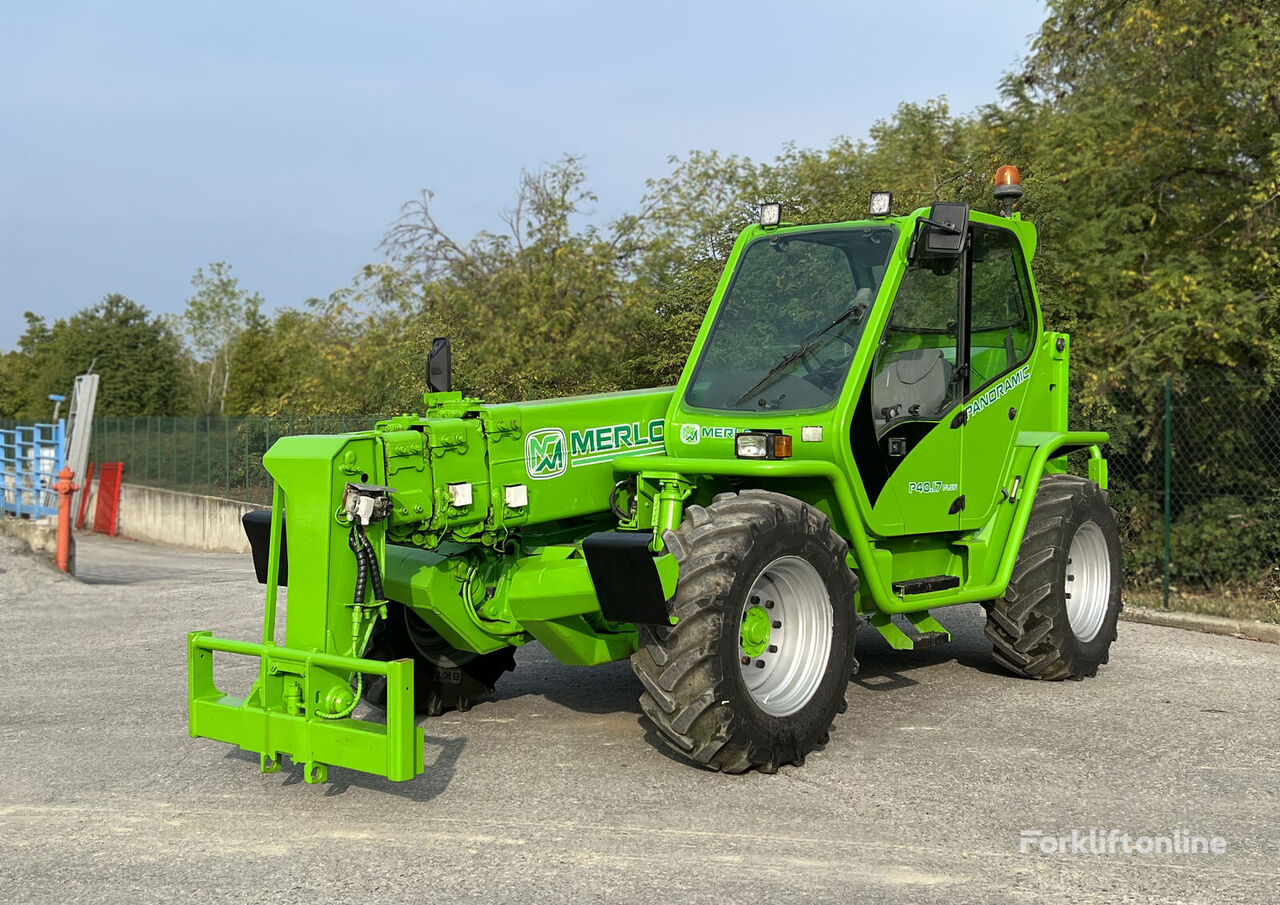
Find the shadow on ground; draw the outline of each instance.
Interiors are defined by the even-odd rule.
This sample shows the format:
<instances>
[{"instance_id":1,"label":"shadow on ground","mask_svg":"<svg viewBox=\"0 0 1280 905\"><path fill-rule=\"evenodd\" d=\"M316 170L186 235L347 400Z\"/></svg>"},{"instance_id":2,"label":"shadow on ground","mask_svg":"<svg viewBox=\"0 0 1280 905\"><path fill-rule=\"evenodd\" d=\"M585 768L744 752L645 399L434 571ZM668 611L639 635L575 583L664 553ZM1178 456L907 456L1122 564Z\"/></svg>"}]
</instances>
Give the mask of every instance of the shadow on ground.
<instances>
[{"instance_id":1,"label":"shadow on ground","mask_svg":"<svg viewBox=\"0 0 1280 905\"><path fill-rule=\"evenodd\" d=\"M428 734L426 740L427 758L423 774L408 782L394 782L383 777L329 765L324 797L341 796L353 787L378 792L421 803L431 801L445 792L455 775L458 761L467 745L466 738L433 736ZM303 765L286 759L278 773L283 787L305 783ZM258 767L259 756L234 747L225 758L245 761ZM429 758L434 748L436 752L434 761Z\"/></svg>"}]
</instances>

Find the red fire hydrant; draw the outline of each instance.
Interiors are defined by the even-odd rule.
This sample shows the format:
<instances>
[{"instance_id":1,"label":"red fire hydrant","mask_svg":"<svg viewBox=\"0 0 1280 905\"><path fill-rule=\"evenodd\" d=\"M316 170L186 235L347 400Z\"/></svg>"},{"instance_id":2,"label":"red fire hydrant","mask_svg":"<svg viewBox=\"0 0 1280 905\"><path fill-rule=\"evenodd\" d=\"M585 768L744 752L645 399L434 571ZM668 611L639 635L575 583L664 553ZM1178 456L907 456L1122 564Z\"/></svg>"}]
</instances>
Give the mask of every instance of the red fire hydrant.
<instances>
[{"instance_id":1,"label":"red fire hydrant","mask_svg":"<svg viewBox=\"0 0 1280 905\"><path fill-rule=\"evenodd\" d=\"M58 474L54 487L58 495L58 514L56 566L64 572L70 571L70 550L72 517L71 512L73 495L79 486L73 483L74 472L65 466Z\"/></svg>"}]
</instances>

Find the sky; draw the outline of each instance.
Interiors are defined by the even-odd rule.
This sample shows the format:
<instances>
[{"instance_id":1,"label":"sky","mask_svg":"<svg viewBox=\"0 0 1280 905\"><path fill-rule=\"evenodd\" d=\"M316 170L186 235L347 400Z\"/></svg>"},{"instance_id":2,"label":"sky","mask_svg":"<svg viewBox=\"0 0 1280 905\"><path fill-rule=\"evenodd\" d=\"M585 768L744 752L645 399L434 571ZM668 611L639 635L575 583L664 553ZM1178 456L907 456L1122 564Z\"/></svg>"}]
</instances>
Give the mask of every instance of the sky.
<instances>
[{"instance_id":1,"label":"sky","mask_svg":"<svg viewBox=\"0 0 1280 905\"><path fill-rule=\"evenodd\" d=\"M8 3L0 15L0 352L16 345L26 309L53 319L67 316L116 291L161 314L182 311L196 268L224 259L245 288L262 293L269 308L296 306L349 284L362 265L379 259L377 245L402 204L430 188L437 221L456 238L502 229L501 213L513 202L521 173L570 154L583 155L601 223L637 208L647 180L670 172L669 156L714 149L768 161L788 143L823 148L839 135L860 137L901 104L946 95L955 113L997 100L1000 76L1015 67L1044 16L1043 3L1030 0L757 2L512 0L439 3L121 2L110 3Z\"/></svg>"}]
</instances>

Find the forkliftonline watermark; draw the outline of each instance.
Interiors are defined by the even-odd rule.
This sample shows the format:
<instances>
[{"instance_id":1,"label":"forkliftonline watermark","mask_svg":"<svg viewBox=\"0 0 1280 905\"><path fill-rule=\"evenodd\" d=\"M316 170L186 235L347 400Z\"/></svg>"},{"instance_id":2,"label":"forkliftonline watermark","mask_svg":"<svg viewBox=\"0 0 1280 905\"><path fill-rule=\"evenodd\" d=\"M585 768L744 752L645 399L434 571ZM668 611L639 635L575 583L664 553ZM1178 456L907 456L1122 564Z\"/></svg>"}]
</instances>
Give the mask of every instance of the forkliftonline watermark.
<instances>
[{"instance_id":1,"label":"forkliftonline watermark","mask_svg":"<svg viewBox=\"0 0 1280 905\"><path fill-rule=\"evenodd\" d=\"M1020 834L1020 853L1065 854L1072 855L1161 854L1192 855L1221 855L1226 852L1228 843L1224 837L1193 834L1188 829L1176 828L1170 834L1136 835L1114 828L1091 828L1087 830L1074 829L1068 834L1052 833L1036 829L1023 829Z\"/></svg>"}]
</instances>

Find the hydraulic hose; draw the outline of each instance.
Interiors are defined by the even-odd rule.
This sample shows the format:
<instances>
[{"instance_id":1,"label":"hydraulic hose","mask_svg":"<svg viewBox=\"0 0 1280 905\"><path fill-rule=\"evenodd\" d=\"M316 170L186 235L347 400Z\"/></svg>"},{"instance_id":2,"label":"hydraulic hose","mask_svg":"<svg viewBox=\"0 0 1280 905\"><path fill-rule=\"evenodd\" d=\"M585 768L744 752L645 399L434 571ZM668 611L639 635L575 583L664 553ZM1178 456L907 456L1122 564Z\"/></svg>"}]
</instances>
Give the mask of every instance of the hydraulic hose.
<instances>
[{"instance_id":1,"label":"hydraulic hose","mask_svg":"<svg viewBox=\"0 0 1280 905\"><path fill-rule=\"evenodd\" d=\"M355 529L359 542L363 547L366 566L373 590L375 601L380 602L385 600L382 583L382 578L376 554L362 527L358 526Z\"/></svg>"},{"instance_id":2,"label":"hydraulic hose","mask_svg":"<svg viewBox=\"0 0 1280 905\"><path fill-rule=\"evenodd\" d=\"M355 605L364 605L366 592L366 583L368 571L368 561L364 545L360 542L358 534L358 526L353 525L349 538L349 546L355 555L357 563L357 576L353 601Z\"/></svg>"},{"instance_id":3,"label":"hydraulic hose","mask_svg":"<svg viewBox=\"0 0 1280 905\"><path fill-rule=\"evenodd\" d=\"M357 563L357 573L352 610L352 657L359 656L362 648L362 630L366 593L366 580L372 584L375 600L379 604L384 598L380 572L375 551L357 522L352 527L349 537L349 546L355 555ZM363 674L356 672L357 680L350 704L335 712L315 711L314 716L328 720L342 719L350 715L357 705L363 690ZM368 626L371 632L373 622ZM363 639L367 644L367 637Z\"/></svg>"},{"instance_id":4,"label":"hydraulic hose","mask_svg":"<svg viewBox=\"0 0 1280 905\"><path fill-rule=\"evenodd\" d=\"M352 606L352 656L360 656L359 652L367 646L376 619L369 622L362 632L362 620L364 608L359 606ZM363 673L356 672L357 680L354 690L354 695L350 704L338 711L332 712L316 711L314 715L323 719L334 720L347 717L353 712L359 701L363 691Z\"/></svg>"}]
</instances>

